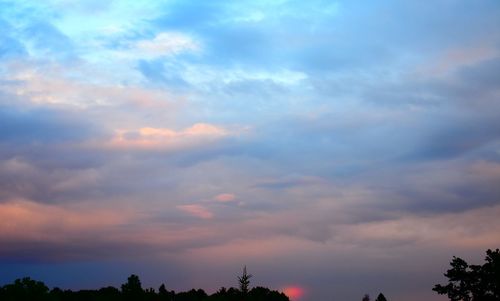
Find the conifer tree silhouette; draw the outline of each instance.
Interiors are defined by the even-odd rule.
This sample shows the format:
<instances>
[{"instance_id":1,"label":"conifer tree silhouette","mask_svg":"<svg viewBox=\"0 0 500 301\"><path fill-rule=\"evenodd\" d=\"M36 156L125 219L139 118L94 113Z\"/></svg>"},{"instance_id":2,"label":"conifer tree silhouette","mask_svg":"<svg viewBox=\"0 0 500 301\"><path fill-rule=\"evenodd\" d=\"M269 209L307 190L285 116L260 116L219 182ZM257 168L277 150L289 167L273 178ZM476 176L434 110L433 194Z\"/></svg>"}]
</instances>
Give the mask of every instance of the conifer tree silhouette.
<instances>
[{"instance_id":1,"label":"conifer tree silhouette","mask_svg":"<svg viewBox=\"0 0 500 301\"><path fill-rule=\"evenodd\" d=\"M241 276L242 277L238 276L239 286L241 293L245 295L247 294L249 290L249 286L250 282L249 280L253 275L247 273L246 264L243 269L243 272Z\"/></svg>"}]
</instances>

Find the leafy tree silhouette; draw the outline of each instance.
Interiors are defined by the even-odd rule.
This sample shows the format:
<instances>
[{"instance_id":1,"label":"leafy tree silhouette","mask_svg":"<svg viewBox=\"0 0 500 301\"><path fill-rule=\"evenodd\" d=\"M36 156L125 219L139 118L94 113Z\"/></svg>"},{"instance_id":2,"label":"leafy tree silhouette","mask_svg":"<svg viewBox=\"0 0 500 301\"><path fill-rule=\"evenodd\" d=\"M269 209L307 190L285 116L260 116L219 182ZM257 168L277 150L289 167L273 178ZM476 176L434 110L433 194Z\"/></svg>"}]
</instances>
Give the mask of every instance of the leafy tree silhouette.
<instances>
[{"instance_id":1,"label":"leafy tree silhouette","mask_svg":"<svg viewBox=\"0 0 500 301\"><path fill-rule=\"evenodd\" d=\"M205 300L208 296L205 292L205 291L201 289L195 290L196 289L191 289L190 291L178 293L175 297L175 301L198 301Z\"/></svg>"},{"instance_id":2,"label":"leafy tree silhouette","mask_svg":"<svg viewBox=\"0 0 500 301\"><path fill-rule=\"evenodd\" d=\"M212 294L209 298L210 301L228 301L239 300L241 297L241 292L238 290L232 287L228 289L225 288L225 287L221 287L216 293Z\"/></svg>"},{"instance_id":3,"label":"leafy tree silhouette","mask_svg":"<svg viewBox=\"0 0 500 301\"><path fill-rule=\"evenodd\" d=\"M246 264L243 268L243 272L241 276L242 277L238 276L239 286L240 290L243 295L247 295L248 293L250 281L249 280L253 275L247 273Z\"/></svg>"},{"instance_id":4,"label":"leafy tree silhouette","mask_svg":"<svg viewBox=\"0 0 500 301\"><path fill-rule=\"evenodd\" d=\"M132 276L129 276L126 283L122 284L121 288L123 296L125 300L141 300L141 298L144 293L140 280L138 276L134 274L130 275Z\"/></svg>"},{"instance_id":5,"label":"leafy tree silhouette","mask_svg":"<svg viewBox=\"0 0 500 301\"><path fill-rule=\"evenodd\" d=\"M167 295L168 293L164 284L161 284L161 285L158 290L159 294L162 295Z\"/></svg>"},{"instance_id":6,"label":"leafy tree silhouette","mask_svg":"<svg viewBox=\"0 0 500 301\"><path fill-rule=\"evenodd\" d=\"M362 300L363 301L370 301L370 298L368 294L365 294Z\"/></svg>"},{"instance_id":7,"label":"leafy tree silhouette","mask_svg":"<svg viewBox=\"0 0 500 301\"><path fill-rule=\"evenodd\" d=\"M158 291L159 300L164 301L174 301L175 291L168 291L163 283L159 288Z\"/></svg>"},{"instance_id":8,"label":"leafy tree silhouette","mask_svg":"<svg viewBox=\"0 0 500 301\"><path fill-rule=\"evenodd\" d=\"M271 291L270 289L263 287L254 287L253 289L249 291L248 298L250 300L256 300L277 301L289 301L288 297L283 293L282 293L275 291Z\"/></svg>"},{"instance_id":9,"label":"leafy tree silhouette","mask_svg":"<svg viewBox=\"0 0 500 301\"><path fill-rule=\"evenodd\" d=\"M387 300L383 294L381 292L377 297L375 301L387 301Z\"/></svg>"},{"instance_id":10,"label":"leafy tree silhouette","mask_svg":"<svg viewBox=\"0 0 500 301\"><path fill-rule=\"evenodd\" d=\"M489 249L486 252L485 264L481 265L470 265L464 260L455 256L450 263L451 267L444 275L448 280L448 284L444 285L438 284L432 289L439 294L447 295L450 300L455 301L496 301L500 300L500 249L493 251Z\"/></svg>"},{"instance_id":11,"label":"leafy tree silhouette","mask_svg":"<svg viewBox=\"0 0 500 301\"><path fill-rule=\"evenodd\" d=\"M3 287L2 292L3 298L0 299L5 300L12 301L23 300L28 300L39 301L48 300L49 294L49 288L42 282L34 280L28 277L20 279L16 279L13 284L8 284Z\"/></svg>"},{"instance_id":12,"label":"leafy tree silhouette","mask_svg":"<svg viewBox=\"0 0 500 301\"><path fill-rule=\"evenodd\" d=\"M113 301L117 301L121 299L121 295L120 291L117 288L110 286L99 289L98 292L99 300Z\"/></svg>"}]
</instances>

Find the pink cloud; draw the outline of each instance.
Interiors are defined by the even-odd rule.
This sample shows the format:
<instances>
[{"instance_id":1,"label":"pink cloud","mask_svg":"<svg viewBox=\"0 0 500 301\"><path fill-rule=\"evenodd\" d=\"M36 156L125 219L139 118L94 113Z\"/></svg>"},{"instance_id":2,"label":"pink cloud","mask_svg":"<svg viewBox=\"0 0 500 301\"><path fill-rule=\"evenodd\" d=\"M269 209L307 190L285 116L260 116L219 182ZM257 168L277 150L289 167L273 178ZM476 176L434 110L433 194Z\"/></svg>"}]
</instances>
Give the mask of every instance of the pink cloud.
<instances>
[{"instance_id":1,"label":"pink cloud","mask_svg":"<svg viewBox=\"0 0 500 301\"><path fill-rule=\"evenodd\" d=\"M143 127L135 130L117 130L109 145L112 147L127 148L144 148L148 149L163 148L180 148L199 144L199 143L222 138L223 137L230 134L230 132L224 128L215 125L203 123L196 123L190 127L177 131L172 129L166 128Z\"/></svg>"},{"instance_id":2,"label":"pink cloud","mask_svg":"<svg viewBox=\"0 0 500 301\"><path fill-rule=\"evenodd\" d=\"M424 75L439 76L455 70L461 67L472 65L497 57L499 54L495 47L482 46L480 47L472 47L448 49L420 68L419 71Z\"/></svg>"},{"instance_id":3,"label":"pink cloud","mask_svg":"<svg viewBox=\"0 0 500 301\"><path fill-rule=\"evenodd\" d=\"M85 206L75 206L73 207L42 204L26 200L14 200L9 202L0 204L0 239L32 240L45 239L50 241L59 240L64 240L67 235L78 233L90 233L97 231L109 230L117 226L123 225L135 218L133 213L125 210L117 211L112 209L94 208L85 208Z\"/></svg>"},{"instance_id":4,"label":"pink cloud","mask_svg":"<svg viewBox=\"0 0 500 301\"><path fill-rule=\"evenodd\" d=\"M215 200L219 202L230 202L235 200L236 196L234 194L228 193L223 193L214 197L214 201Z\"/></svg>"},{"instance_id":5,"label":"pink cloud","mask_svg":"<svg viewBox=\"0 0 500 301\"><path fill-rule=\"evenodd\" d=\"M159 89L144 88L138 85L123 85L108 83L104 81L99 83L78 81L70 77L65 77L65 69L61 66L54 66L43 69L37 68L23 62L16 62L9 65L11 72L7 78L24 83L21 85L2 85L0 89L13 94L25 97L35 104L66 105L79 108L87 108L95 106L109 108L129 104L136 108L172 109L174 103L178 102L182 98L167 91ZM87 72L83 67L72 71L76 72L80 72L87 76ZM107 77L111 75L103 73L102 77Z\"/></svg>"},{"instance_id":6,"label":"pink cloud","mask_svg":"<svg viewBox=\"0 0 500 301\"><path fill-rule=\"evenodd\" d=\"M209 219L213 218L213 213L206 208L200 205L192 204L190 205L180 205L175 208L177 208L182 211L196 217L204 219Z\"/></svg>"}]
</instances>

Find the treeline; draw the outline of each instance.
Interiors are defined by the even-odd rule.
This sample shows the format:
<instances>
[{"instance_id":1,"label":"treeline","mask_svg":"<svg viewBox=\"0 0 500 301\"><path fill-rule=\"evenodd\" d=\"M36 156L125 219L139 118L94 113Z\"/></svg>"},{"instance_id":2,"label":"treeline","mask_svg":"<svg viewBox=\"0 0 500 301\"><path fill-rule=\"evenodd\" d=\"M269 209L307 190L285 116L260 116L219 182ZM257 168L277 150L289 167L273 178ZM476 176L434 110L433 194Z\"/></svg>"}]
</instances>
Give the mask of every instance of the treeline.
<instances>
[{"instance_id":1,"label":"treeline","mask_svg":"<svg viewBox=\"0 0 500 301\"><path fill-rule=\"evenodd\" d=\"M193 289L183 292L168 291L163 283L156 291L154 288L143 289L138 275L131 275L128 279L126 283L122 284L120 289L111 286L102 288L97 290L80 290L76 291L68 290L63 290L56 287L50 290L43 282L34 280L28 277L16 280L12 283L0 287L0 300L3 301L233 301L237 300L254 301L290 301L286 295L280 292L263 287L256 287L249 289L249 279L252 275L246 274L246 268L243 275L239 277L240 287L236 288L232 287L227 289L223 287L213 294L209 295L202 289Z\"/></svg>"}]
</instances>

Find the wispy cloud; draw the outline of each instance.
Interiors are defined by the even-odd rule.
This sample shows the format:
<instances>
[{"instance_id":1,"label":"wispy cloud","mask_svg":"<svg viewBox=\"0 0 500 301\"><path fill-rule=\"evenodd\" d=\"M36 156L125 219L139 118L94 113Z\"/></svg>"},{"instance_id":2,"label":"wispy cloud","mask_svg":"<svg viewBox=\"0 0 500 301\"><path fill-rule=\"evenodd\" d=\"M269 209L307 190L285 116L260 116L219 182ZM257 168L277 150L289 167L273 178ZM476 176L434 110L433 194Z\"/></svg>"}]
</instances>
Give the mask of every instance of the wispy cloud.
<instances>
[{"instance_id":1,"label":"wispy cloud","mask_svg":"<svg viewBox=\"0 0 500 301\"><path fill-rule=\"evenodd\" d=\"M188 52L195 52L200 51L201 47L195 40L187 35L175 32L163 32L156 35L153 39L147 40L142 40L135 42L131 48L131 52L137 52L137 56L140 57L152 58L165 56L174 55L187 51Z\"/></svg>"},{"instance_id":2,"label":"wispy cloud","mask_svg":"<svg viewBox=\"0 0 500 301\"><path fill-rule=\"evenodd\" d=\"M229 193L223 193L215 196L214 199L215 200L219 202L224 202L222 203L230 202L234 201L236 198L237 197L233 194Z\"/></svg>"},{"instance_id":3,"label":"wispy cloud","mask_svg":"<svg viewBox=\"0 0 500 301\"><path fill-rule=\"evenodd\" d=\"M214 216L212 212L205 207L201 205L194 204L191 204L187 205L181 205L177 206L178 209L193 216L203 219L212 219Z\"/></svg>"},{"instance_id":4,"label":"wispy cloud","mask_svg":"<svg viewBox=\"0 0 500 301\"><path fill-rule=\"evenodd\" d=\"M208 142L212 140L220 139L231 134L229 130L214 125L203 123L198 123L179 131L166 128L158 128L144 127L137 130L117 130L115 137L110 141L110 147L129 148L142 148L146 149L163 148L173 148L194 145Z\"/></svg>"}]
</instances>

